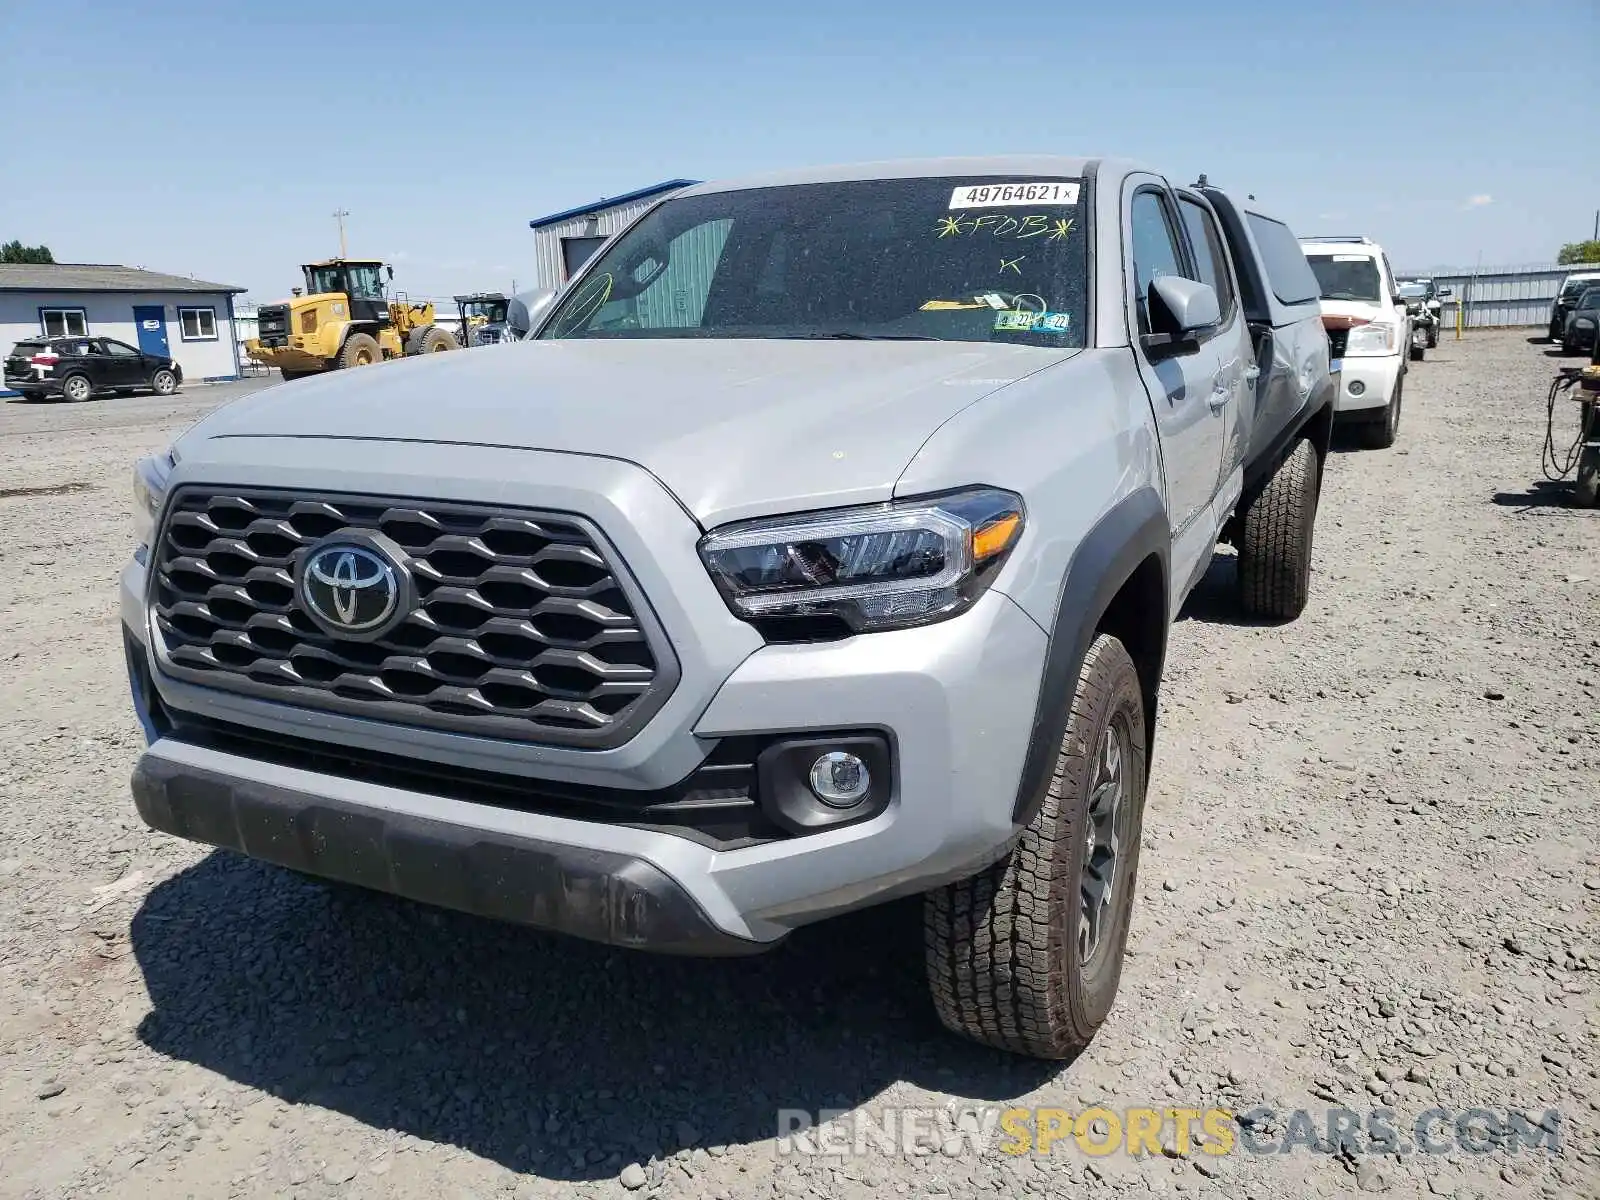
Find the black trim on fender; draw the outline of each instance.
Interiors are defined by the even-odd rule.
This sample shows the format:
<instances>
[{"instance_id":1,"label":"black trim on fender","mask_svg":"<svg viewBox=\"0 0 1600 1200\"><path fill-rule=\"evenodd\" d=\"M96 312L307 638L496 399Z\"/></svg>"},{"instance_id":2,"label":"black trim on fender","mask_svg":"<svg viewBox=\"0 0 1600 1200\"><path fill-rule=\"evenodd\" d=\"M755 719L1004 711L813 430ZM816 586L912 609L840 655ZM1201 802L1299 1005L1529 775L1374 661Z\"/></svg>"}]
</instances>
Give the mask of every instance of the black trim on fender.
<instances>
[{"instance_id":1,"label":"black trim on fender","mask_svg":"<svg viewBox=\"0 0 1600 1200\"><path fill-rule=\"evenodd\" d=\"M1041 807L1059 749L1084 659L1101 620L1116 595L1141 564L1154 553L1161 563L1162 587L1161 642L1156 664L1158 677L1167 637L1171 534L1164 505L1154 488L1146 486L1126 497L1105 514L1078 546L1066 573L1050 638L1028 752L1013 812L1013 822L1026 827Z\"/></svg>"},{"instance_id":2,"label":"black trim on fender","mask_svg":"<svg viewBox=\"0 0 1600 1200\"><path fill-rule=\"evenodd\" d=\"M146 752L136 765L131 786L137 809L150 827L187 839L227 848L277 865L472 914L560 932L612 945L672 953L718 956L758 953L776 945L735 937L715 926L688 893L655 865L630 855L544 841L345 802L284 786L231 777Z\"/></svg>"}]
</instances>

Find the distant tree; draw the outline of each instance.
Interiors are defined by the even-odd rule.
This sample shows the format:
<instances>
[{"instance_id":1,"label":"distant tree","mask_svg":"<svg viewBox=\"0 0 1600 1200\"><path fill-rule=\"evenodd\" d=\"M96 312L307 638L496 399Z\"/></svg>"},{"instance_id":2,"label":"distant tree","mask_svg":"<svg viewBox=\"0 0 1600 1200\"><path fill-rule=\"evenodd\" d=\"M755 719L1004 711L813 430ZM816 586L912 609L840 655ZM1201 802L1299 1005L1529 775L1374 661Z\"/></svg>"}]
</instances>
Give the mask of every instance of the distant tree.
<instances>
[{"instance_id":1,"label":"distant tree","mask_svg":"<svg viewBox=\"0 0 1600 1200\"><path fill-rule=\"evenodd\" d=\"M0 263L15 264L53 264L55 261L49 248L45 245L25 246L18 240L14 240L0 246Z\"/></svg>"},{"instance_id":2,"label":"distant tree","mask_svg":"<svg viewBox=\"0 0 1600 1200\"><path fill-rule=\"evenodd\" d=\"M1569 265L1600 262L1600 241L1588 240L1580 242L1563 245L1558 254L1557 265Z\"/></svg>"}]
</instances>

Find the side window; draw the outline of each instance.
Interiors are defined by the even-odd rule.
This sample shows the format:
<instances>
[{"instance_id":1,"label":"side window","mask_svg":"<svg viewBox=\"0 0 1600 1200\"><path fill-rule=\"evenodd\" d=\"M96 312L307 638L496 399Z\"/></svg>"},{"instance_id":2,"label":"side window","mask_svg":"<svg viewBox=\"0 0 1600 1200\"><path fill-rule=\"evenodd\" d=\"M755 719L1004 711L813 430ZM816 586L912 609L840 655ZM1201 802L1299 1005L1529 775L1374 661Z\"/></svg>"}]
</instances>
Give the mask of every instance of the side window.
<instances>
[{"instance_id":1,"label":"side window","mask_svg":"<svg viewBox=\"0 0 1600 1200\"><path fill-rule=\"evenodd\" d=\"M103 345L106 353L114 357L137 357L140 352L123 343L109 339L103 339Z\"/></svg>"},{"instance_id":2,"label":"side window","mask_svg":"<svg viewBox=\"0 0 1600 1200\"><path fill-rule=\"evenodd\" d=\"M1202 205L1186 197L1180 197L1179 207L1196 260L1198 281L1211 286L1216 293L1224 327L1231 319L1234 301L1233 283L1215 220Z\"/></svg>"},{"instance_id":3,"label":"side window","mask_svg":"<svg viewBox=\"0 0 1600 1200\"><path fill-rule=\"evenodd\" d=\"M1140 190L1132 199L1130 225L1139 331L1147 334L1150 330L1147 309L1148 286L1155 279L1163 276L1184 274L1177 242L1167 209L1159 193L1153 190Z\"/></svg>"}]
</instances>

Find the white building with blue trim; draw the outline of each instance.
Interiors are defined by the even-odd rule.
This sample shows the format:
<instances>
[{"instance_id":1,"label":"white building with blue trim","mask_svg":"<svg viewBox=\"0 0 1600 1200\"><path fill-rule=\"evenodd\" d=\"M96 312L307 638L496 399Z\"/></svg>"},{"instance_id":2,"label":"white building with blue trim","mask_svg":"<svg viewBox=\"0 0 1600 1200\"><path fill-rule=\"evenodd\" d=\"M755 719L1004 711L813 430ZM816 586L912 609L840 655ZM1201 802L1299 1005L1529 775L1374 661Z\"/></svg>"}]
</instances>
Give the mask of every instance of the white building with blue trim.
<instances>
[{"instance_id":1,"label":"white building with blue trim","mask_svg":"<svg viewBox=\"0 0 1600 1200\"><path fill-rule=\"evenodd\" d=\"M175 358L187 382L233 379L240 376L239 350L234 328L234 298L246 288L118 265L88 264L0 264L0 358L19 340L55 335L111 338L150 352Z\"/></svg>"}]
</instances>

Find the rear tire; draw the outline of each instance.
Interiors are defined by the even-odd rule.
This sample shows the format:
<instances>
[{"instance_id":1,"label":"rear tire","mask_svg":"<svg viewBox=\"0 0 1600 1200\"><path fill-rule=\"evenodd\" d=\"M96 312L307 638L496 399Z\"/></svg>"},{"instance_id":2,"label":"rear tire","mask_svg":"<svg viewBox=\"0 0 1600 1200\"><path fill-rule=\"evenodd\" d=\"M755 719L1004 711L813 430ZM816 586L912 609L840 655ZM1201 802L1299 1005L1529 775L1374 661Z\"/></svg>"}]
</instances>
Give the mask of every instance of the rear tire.
<instances>
[{"instance_id":1,"label":"rear tire","mask_svg":"<svg viewBox=\"0 0 1600 1200\"><path fill-rule=\"evenodd\" d=\"M1394 391L1381 419L1361 427L1360 437L1362 445L1369 449L1384 449L1392 447L1397 438L1403 397L1403 375L1396 382Z\"/></svg>"},{"instance_id":2,"label":"rear tire","mask_svg":"<svg viewBox=\"0 0 1600 1200\"><path fill-rule=\"evenodd\" d=\"M1302 437L1242 515L1238 550L1237 585L1239 605L1249 616L1278 620L1293 620L1302 614L1308 599L1314 524L1320 489L1319 459L1310 441Z\"/></svg>"},{"instance_id":3,"label":"rear tire","mask_svg":"<svg viewBox=\"0 0 1600 1200\"><path fill-rule=\"evenodd\" d=\"M1068 1059L1086 1047L1111 1009L1120 979L1135 887L1146 778L1145 709L1135 666L1119 639L1101 633L1088 650L1042 806L1007 857L975 876L931 891L924 900L925 963L936 1010L947 1029L1011 1053L1046 1059Z\"/></svg>"},{"instance_id":4,"label":"rear tire","mask_svg":"<svg viewBox=\"0 0 1600 1200\"><path fill-rule=\"evenodd\" d=\"M164 368L156 371L152 376L151 387L155 394L163 397L172 395L177 389L177 382L176 377L172 371Z\"/></svg>"},{"instance_id":5,"label":"rear tire","mask_svg":"<svg viewBox=\"0 0 1600 1200\"><path fill-rule=\"evenodd\" d=\"M281 377L284 382L288 382L306 377L319 372L280 369Z\"/></svg>"},{"instance_id":6,"label":"rear tire","mask_svg":"<svg viewBox=\"0 0 1600 1200\"><path fill-rule=\"evenodd\" d=\"M81 374L76 374L67 377L62 383L61 394L64 399L71 403L84 402L91 398L93 394L93 387L88 377Z\"/></svg>"},{"instance_id":7,"label":"rear tire","mask_svg":"<svg viewBox=\"0 0 1600 1200\"><path fill-rule=\"evenodd\" d=\"M338 367L343 368L372 365L382 361L382 352L377 340L365 333L352 333L346 340L338 358Z\"/></svg>"},{"instance_id":8,"label":"rear tire","mask_svg":"<svg viewBox=\"0 0 1600 1200\"><path fill-rule=\"evenodd\" d=\"M1427 341L1427 347L1430 349L1436 349L1440 342L1440 329L1438 325L1434 325L1428 332Z\"/></svg>"}]
</instances>

